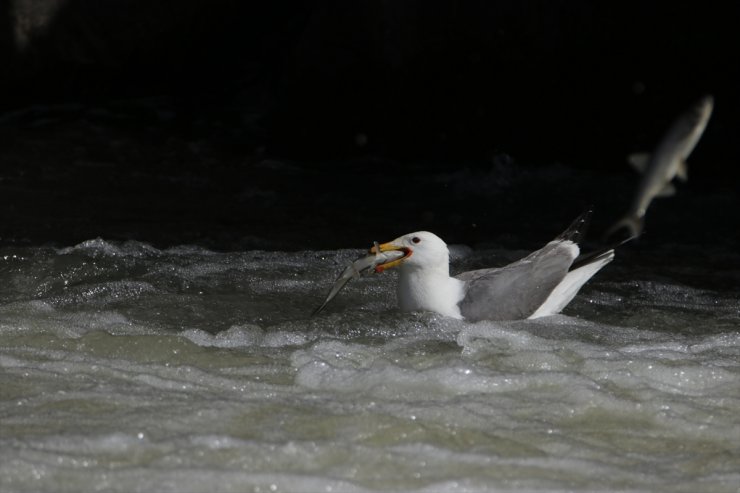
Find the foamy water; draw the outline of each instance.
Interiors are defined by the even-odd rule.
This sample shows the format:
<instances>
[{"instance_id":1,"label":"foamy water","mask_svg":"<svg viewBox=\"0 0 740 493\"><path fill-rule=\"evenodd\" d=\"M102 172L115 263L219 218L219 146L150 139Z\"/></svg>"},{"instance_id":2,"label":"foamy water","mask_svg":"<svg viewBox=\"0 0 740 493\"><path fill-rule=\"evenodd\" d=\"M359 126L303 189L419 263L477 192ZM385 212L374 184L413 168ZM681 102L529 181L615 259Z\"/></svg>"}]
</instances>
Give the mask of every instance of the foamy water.
<instances>
[{"instance_id":1,"label":"foamy water","mask_svg":"<svg viewBox=\"0 0 740 493\"><path fill-rule=\"evenodd\" d=\"M309 317L346 263L357 257L359 251L217 253L193 247L159 250L137 242L118 244L95 239L72 248L4 248L0 258L0 490L46 492L118 491L122 492L423 491L628 490L740 492L740 308L737 270L725 268L715 289L702 282L713 275L696 265L658 264L620 256L586 287L563 315L530 321L470 324L430 314L402 314L395 309L395 275L388 273L352 281L319 317ZM492 249L469 252L452 267L456 270L514 259L521 253Z\"/></svg>"}]
</instances>

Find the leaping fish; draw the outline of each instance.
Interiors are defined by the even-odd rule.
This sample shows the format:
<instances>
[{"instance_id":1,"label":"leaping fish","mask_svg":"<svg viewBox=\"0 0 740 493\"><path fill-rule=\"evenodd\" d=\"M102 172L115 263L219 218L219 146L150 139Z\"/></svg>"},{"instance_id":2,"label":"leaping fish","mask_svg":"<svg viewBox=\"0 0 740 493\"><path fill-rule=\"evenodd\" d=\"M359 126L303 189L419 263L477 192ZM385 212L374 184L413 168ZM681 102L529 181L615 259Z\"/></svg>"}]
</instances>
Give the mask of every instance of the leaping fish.
<instances>
[{"instance_id":1,"label":"leaping fish","mask_svg":"<svg viewBox=\"0 0 740 493\"><path fill-rule=\"evenodd\" d=\"M643 229L645 213L654 198L672 196L676 190L671 182L676 176L682 181L687 181L688 173L686 160L700 139L706 127L714 106L714 101L712 95L707 95L679 117L667 131L652 154L646 153L639 153L629 156L628 162L643 175L629 210L625 216L608 229L603 237L608 238L622 228L628 228L631 236L638 236Z\"/></svg>"}]
</instances>

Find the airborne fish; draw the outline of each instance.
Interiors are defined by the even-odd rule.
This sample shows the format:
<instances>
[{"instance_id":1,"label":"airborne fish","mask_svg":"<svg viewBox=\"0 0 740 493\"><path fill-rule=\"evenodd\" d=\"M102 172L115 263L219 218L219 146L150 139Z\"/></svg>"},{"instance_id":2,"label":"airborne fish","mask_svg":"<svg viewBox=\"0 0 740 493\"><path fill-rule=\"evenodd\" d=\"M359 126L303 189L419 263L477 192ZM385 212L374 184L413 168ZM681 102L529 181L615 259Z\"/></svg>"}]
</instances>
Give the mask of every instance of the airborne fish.
<instances>
[{"instance_id":1,"label":"airborne fish","mask_svg":"<svg viewBox=\"0 0 740 493\"><path fill-rule=\"evenodd\" d=\"M603 237L608 238L622 228L628 228L631 236L638 236L643 229L645 212L654 198L672 196L676 191L671 181L676 177L685 182L688 177L686 160L698 142L704 131L713 109L713 96L707 95L679 117L667 131L652 154L644 153L633 154L629 158L629 163L643 175L630 208L625 216L608 229Z\"/></svg>"}]
</instances>

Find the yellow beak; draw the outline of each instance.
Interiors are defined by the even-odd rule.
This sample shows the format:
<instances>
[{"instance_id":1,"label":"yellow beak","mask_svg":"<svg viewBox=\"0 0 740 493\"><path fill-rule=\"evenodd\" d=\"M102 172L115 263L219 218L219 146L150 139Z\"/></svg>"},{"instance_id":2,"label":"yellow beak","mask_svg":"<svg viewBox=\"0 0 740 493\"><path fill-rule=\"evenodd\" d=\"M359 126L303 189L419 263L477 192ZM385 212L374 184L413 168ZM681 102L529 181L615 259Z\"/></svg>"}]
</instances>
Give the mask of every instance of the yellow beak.
<instances>
[{"instance_id":1,"label":"yellow beak","mask_svg":"<svg viewBox=\"0 0 740 493\"><path fill-rule=\"evenodd\" d=\"M387 269L395 267L401 264L405 260L412 255L413 251L409 248L393 242L387 242L389 243L379 244L377 250L374 245L370 250L371 255L379 252L394 251L403 251L404 256L386 263L380 264L375 267L375 272L380 273Z\"/></svg>"}]
</instances>

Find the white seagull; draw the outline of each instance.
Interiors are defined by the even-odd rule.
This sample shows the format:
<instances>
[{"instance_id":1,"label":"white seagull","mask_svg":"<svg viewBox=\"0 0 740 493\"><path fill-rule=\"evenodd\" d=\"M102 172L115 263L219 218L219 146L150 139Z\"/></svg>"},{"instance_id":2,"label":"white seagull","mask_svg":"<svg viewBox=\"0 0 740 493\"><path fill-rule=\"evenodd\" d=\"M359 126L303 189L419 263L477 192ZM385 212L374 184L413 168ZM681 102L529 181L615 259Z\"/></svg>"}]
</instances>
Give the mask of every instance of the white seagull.
<instances>
[{"instance_id":1,"label":"white seagull","mask_svg":"<svg viewBox=\"0 0 740 493\"><path fill-rule=\"evenodd\" d=\"M575 296L581 287L597 272L614 258L614 249L610 248L578 258L580 250L577 244L583 233L590 217L590 210L577 218L566 231L543 247L520 260L500 268L489 268L465 272L454 277L449 275L449 253L446 243L433 233L425 231L411 233L372 248L371 252L403 251L403 257L375 267L378 272L398 266L400 271L397 293L400 308L405 311L432 311L446 316L469 321L531 319L559 313Z\"/></svg>"}]
</instances>

